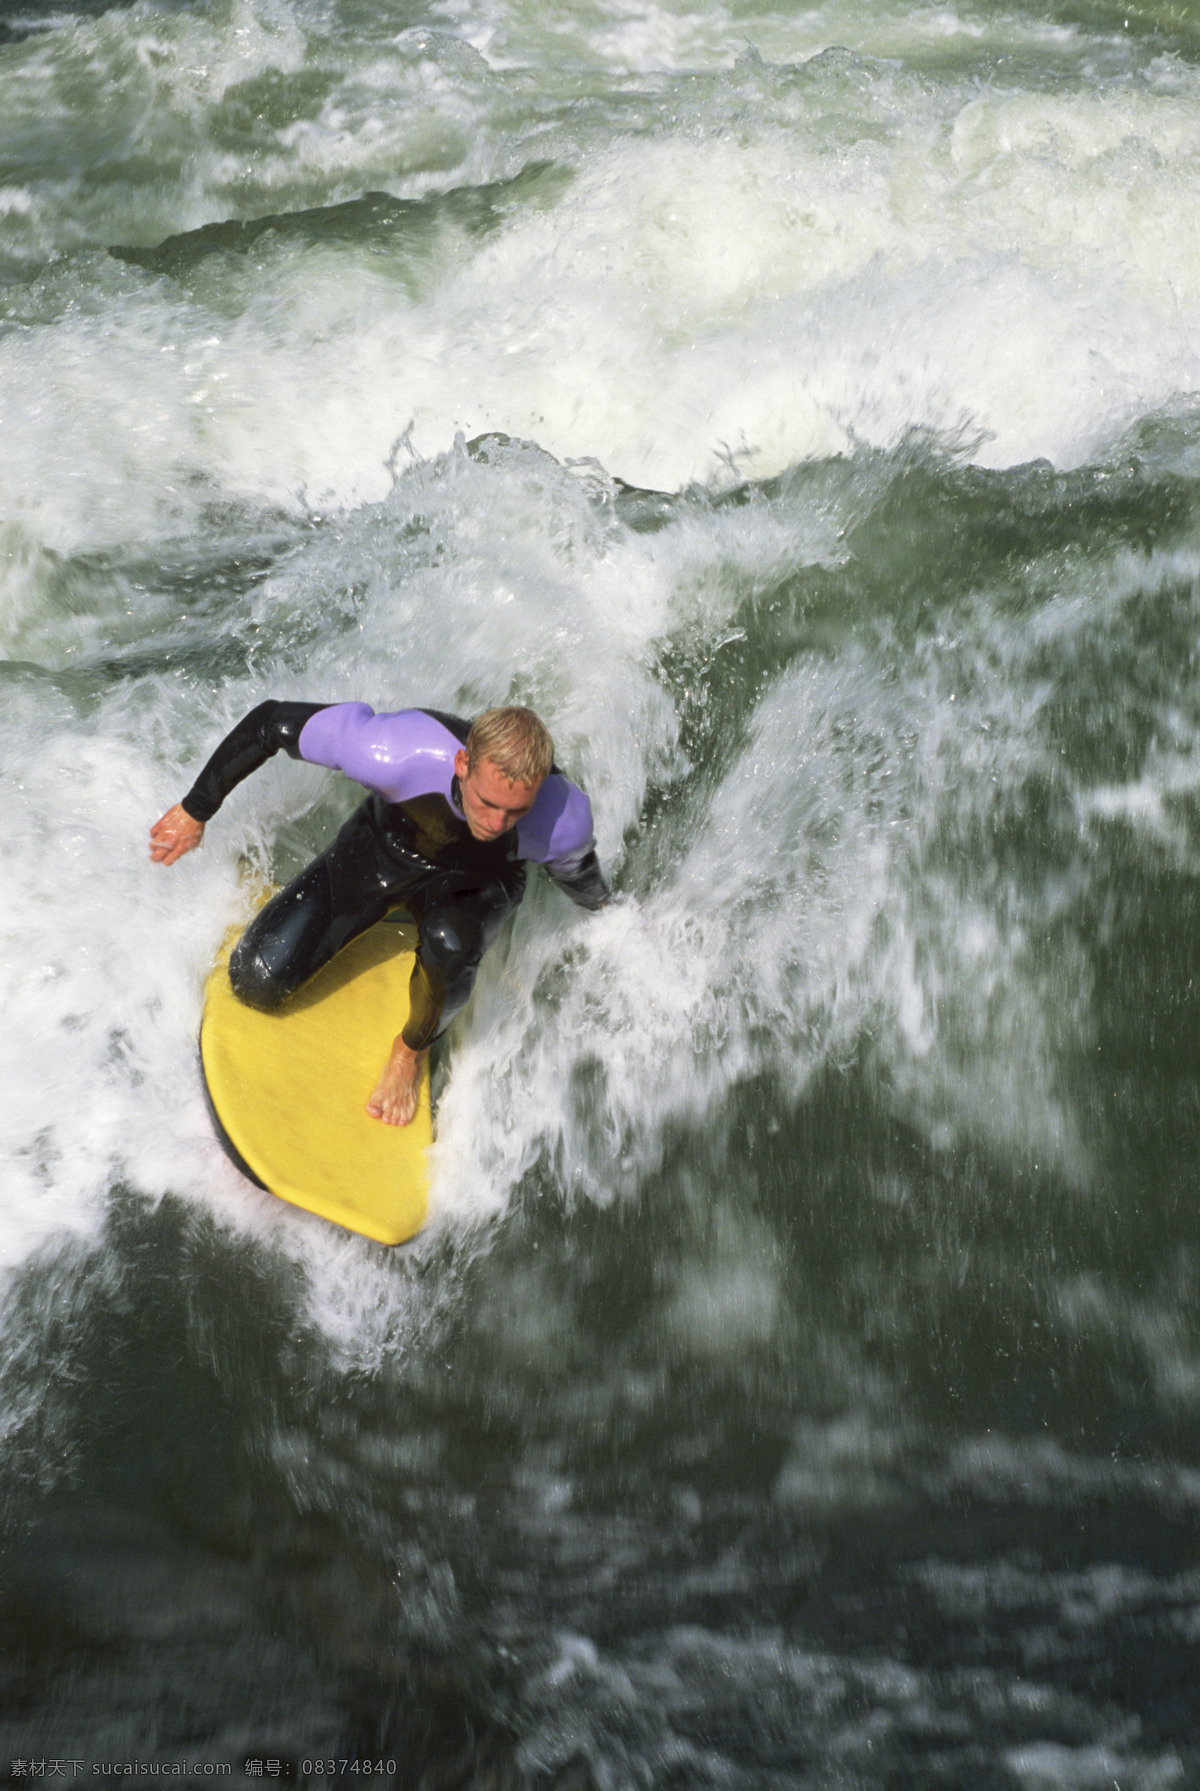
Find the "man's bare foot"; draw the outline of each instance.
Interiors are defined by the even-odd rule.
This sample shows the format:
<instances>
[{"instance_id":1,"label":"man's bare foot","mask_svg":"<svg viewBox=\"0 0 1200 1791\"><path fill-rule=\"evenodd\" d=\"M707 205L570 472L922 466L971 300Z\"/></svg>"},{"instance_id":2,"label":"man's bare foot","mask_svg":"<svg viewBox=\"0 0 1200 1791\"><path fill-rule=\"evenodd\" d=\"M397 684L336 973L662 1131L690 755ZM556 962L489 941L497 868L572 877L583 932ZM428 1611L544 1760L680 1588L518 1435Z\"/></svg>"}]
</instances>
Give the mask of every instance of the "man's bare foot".
<instances>
[{"instance_id":1,"label":"man's bare foot","mask_svg":"<svg viewBox=\"0 0 1200 1791\"><path fill-rule=\"evenodd\" d=\"M406 1126L414 1119L418 1107L421 1071L428 1051L413 1051L397 1036L376 1088L365 1105L367 1114L391 1125Z\"/></svg>"}]
</instances>

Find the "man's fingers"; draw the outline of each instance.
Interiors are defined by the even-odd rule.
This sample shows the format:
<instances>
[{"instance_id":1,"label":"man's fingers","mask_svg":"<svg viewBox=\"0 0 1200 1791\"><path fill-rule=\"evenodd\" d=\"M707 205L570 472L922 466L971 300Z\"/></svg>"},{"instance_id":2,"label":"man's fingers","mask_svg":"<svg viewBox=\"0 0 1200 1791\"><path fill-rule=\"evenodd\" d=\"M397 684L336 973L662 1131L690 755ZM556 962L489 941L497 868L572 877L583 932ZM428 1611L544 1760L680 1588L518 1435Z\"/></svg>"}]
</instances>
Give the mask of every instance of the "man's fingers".
<instances>
[{"instance_id":1,"label":"man's fingers","mask_svg":"<svg viewBox=\"0 0 1200 1791\"><path fill-rule=\"evenodd\" d=\"M195 820L180 805L176 805L150 827L151 859L165 865L173 864L185 853L201 844L204 832L204 824Z\"/></svg>"}]
</instances>

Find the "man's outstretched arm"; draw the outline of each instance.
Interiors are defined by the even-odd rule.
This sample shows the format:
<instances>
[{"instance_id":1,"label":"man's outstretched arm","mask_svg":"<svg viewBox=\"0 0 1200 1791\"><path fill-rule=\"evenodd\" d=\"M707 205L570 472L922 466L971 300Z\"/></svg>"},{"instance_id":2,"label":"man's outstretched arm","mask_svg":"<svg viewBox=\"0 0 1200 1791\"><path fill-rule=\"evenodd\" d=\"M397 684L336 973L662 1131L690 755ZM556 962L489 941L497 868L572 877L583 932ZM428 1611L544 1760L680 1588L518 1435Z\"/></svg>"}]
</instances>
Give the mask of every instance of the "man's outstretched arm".
<instances>
[{"instance_id":1,"label":"man's outstretched arm","mask_svg":"<svg viewBox=\"0 0 1200 1791\"><path fill-rule=\"evenodd\" d=\"M255 708L227 735L206 763L189 792L151 828L151 858L168 866L201 844L206 824L235 786L281 749L300 759L299 738L306 721L329 705L268 700Z\"/></svg>"}]
</instances>

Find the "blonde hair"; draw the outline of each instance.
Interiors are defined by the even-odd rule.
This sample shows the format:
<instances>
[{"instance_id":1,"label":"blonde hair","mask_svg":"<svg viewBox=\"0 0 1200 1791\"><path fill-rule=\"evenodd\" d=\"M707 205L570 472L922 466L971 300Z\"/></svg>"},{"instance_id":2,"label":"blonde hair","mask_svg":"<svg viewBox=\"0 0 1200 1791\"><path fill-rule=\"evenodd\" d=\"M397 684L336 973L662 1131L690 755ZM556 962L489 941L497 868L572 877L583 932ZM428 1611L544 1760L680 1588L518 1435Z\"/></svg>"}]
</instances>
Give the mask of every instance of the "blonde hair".
<instances>
[{"instance_id":1,"label":"blonde hair","mask_svg":"<svg viewBox=\"0 0 1200 1791\"><path fill-rule=\"evenodd\" d=\"M509 782L539 785L550 772L553 764L553 743L547 728L533 711L519 706L506 706L487 710L473 720L465 744L465 750L472 768L489 761Z\"/></svg>"}]
</instances>

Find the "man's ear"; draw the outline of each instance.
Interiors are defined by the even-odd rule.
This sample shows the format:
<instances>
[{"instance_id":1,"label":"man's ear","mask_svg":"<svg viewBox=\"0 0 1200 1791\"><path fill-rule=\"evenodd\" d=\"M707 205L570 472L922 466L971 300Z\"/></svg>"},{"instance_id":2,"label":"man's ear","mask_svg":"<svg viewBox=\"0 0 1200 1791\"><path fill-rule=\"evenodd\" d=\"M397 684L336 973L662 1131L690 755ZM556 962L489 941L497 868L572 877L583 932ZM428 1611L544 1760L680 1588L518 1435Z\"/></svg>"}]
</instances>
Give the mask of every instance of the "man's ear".
<instances>
[{"instance_id":1,"label":"man's ear","mask_svg":"<svg viewBox=\"0 0 1200 1791\"><path fill-rule=\"evenodd\" d=\"M460 747L456 753L454 761L455 774L462 780L468 775L470 768L470 761L465 749Z\"/></svg>"}]
</instances>

